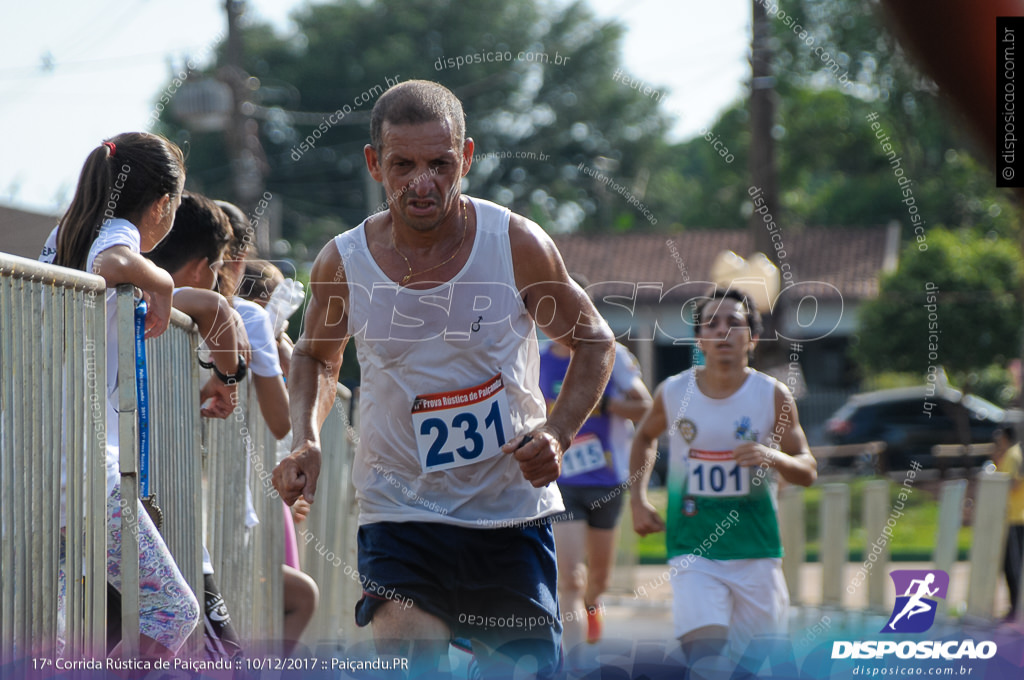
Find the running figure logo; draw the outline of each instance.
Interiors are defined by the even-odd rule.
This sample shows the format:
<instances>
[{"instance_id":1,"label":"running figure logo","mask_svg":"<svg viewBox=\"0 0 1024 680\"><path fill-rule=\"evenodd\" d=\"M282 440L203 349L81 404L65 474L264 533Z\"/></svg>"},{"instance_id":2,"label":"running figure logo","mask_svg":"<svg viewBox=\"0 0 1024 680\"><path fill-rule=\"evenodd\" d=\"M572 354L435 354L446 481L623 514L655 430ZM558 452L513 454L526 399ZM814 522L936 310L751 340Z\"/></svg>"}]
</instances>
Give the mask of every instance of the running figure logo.
<instances>
[{"instance_id":1,"label":"running figure logo","mask_svg":"<svg viewBox=\"0 0 1024 680\"><path fill-rule=\"evenodd\" d=\"M949 582L948 573L942 570L896 570L889 573L895 585L897 595L892 616L880 632L889 633L920 633L926 631L933 625L937 606L936 598L946 599Z\"/></svg>"}]
</instances>

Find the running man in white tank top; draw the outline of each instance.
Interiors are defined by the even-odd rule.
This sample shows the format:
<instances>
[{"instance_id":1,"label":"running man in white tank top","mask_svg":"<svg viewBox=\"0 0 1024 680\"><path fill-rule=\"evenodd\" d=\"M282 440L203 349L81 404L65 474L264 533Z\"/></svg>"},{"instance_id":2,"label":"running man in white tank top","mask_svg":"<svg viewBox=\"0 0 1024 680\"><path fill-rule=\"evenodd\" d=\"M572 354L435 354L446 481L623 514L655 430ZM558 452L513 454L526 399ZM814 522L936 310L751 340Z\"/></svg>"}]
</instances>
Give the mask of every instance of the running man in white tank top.
<instances>
[{"instance_id":1,"label":"running man in white tank top","mask_svg":"<svg viewBox=\"0 0 1024 680\"><path fill-rule=\"evenodd\" d=\"M466 137L462 103L445 87L426 81L410 81L392 87L380 97L371 114L371 144L364 148L369 171L387 192L390 207L325 246L314 265L302 337L295 346L290 383L293 453L275 469L273 481L285 502L314 498L321 461L320 428L332 405L343 351L350 337L355 337L361 369L360 436L353 473L360 508L359 569L364 595L356 611L358 625L372 624L379 655L410 657L420 668L445 668L449 641L468 637L485 676L510 676L516 669L532 677L553 675L559 668L561 625L556 594L556 565L550 517L564 509L556 485L563 452L601 396L612 366L614 338L584 292L571 282L552 240L535 224L492 203L461 196L460 185L472 162L474 142ZM539 383L535 320L549 336L574 350L561 393L547 417Z\"/></svg>"},{"instance_id":2,"label":"running man in white tank top","mask_svg":"<svg viewBox=\"0 0 1024 680\"><path fill-rule=\"evenodd\" d=\"M789 600L781 569L782 549L777 516L776 475L793 484L808 486L816 480L817 470L798 417L792 395L781 383L747 365L760 331L760 316L742 293L717 291L699 307L698 347L704 352L707 364L666 379L657 389L652 407L638 426L631 450L631 505L635 530L642 535L667 529L665 523L646 497L656 438L668 428L670 450L668 480L667 545L673 594L673 625L691 666L706 655L724 656L730 640L739 653L754 635L782 632Z\"/></svg>"}]
</instances>

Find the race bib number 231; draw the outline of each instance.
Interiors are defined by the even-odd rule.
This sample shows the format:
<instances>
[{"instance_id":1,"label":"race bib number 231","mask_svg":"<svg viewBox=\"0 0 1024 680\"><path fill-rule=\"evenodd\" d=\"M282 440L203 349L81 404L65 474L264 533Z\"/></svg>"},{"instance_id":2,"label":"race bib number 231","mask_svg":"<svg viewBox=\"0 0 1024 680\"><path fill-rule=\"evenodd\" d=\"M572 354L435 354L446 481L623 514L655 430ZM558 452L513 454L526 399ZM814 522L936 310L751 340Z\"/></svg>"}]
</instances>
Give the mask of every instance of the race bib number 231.
<instances>
[{"instance_id":1,"label":"race bib number 231","mask_svg":"<svg viewBox=\"0 0 1024 680\"><path fill-rule=\"evenodd\" d=\"M499 374L482 384L457 391L420 395L414 399L411 415L420 462L424 472L444 470L471 464L500 455L500 448L512 435L509 404L500 373Z\"/></svg>"}]
</instances>

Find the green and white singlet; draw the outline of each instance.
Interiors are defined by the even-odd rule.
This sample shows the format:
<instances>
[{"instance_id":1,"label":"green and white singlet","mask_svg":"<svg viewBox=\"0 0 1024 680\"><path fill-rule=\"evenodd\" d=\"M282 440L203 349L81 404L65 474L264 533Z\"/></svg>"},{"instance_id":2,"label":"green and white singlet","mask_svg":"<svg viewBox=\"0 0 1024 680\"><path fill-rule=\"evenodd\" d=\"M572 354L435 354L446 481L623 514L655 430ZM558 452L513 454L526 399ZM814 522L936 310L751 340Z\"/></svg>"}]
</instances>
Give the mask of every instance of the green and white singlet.
<instances>
[{"instance_id":1,"label":"green and white singlet","mask_svg":"<svg viewBox=\"0 0 1024 680\"><path fill-rule=\"evenodd\" d=\"M772 448L772 435L776 424L775 401L776 379L753 370L735 393L724 399L713 399L704 395L697 386L695 370L691 368L665 381L662 391L669 432L668 505L666 540L668 557L691 554L710 559L725 560L782 557L782 549L777 516L777 481L771 468L739 467L731 452L744 441L756 441Z\"/></svg>"}]
</instances>

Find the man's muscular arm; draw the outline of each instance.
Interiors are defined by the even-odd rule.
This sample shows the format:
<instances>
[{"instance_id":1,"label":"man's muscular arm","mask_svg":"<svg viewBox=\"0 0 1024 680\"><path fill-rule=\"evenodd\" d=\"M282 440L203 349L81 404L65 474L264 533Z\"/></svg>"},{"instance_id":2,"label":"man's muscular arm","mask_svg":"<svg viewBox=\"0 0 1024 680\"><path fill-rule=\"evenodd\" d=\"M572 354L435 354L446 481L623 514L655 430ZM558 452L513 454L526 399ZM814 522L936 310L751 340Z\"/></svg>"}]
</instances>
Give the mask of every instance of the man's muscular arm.
<instances>
[{"instance_id":1,"label":"man's muscular arm","mask_svg":"<svg viewBox=\"0 0 1024 680\"><path fill-rule=\"evenodd\" d=\"M513 213L510 220L509 232L517 287L531 316L546 323L541 329L551 339L568 347L573 353L562 387L545 424L532 433L532 440L518 448L523 439L517 438L504 446L502 450L515 456L526 479L538 488L558 479L562 456L588 415L599 401L610 375L614 359L614 339L610 330L585 293L569 278L560 255L551 239L536 225Z\"/></svg>"},{"instance_id":2,"label":"man's muscular arm","mask_svg":"<svg viewBox=\"0 0 1024 680\"><path fill-rule=\"evenodd\" d=\"M320 430L333 405L344 348L348 340L348 319L347 314L349 294L341 257L332 240L323 248L314 265L309 284L310 299L305 312L302 334L294 348L288 382L293 440L292 453L275 468L272 481L284 501L290 505L301 495L311 504L314 500L321 463Z\"/></svg>"}]
</instances>

